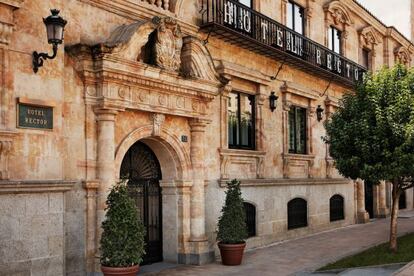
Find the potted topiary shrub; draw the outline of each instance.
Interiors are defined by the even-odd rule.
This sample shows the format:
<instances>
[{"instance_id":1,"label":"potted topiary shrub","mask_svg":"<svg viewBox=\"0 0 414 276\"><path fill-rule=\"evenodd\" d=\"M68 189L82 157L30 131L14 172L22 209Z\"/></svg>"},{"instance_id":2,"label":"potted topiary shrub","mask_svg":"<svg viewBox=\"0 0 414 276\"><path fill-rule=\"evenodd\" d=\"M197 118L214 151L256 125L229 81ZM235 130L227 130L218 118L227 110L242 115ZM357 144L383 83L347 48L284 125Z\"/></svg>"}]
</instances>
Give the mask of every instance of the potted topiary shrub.
<instances>
[{"instance_id":1,"label":"potted topiary shrub","mask_svg":"<svg viewBox=\"0 0 414 276\"><path fill-rule=\"evenodd\" d=\"M121 275L126 276L135 276L139 270L139 265L142 259L144 253L144 242L145 230L133 201L128 195L127 181L121 181L112 187L106 202L106 218L102 225L103 231L100 242L101 258L101 270L105 276Z\"/></svg>"},{"instance_id":2,"label":"potted topiary shrub","mask_svg":"<svg viewBox=\"0 0 414 276\"><path fill-rule=\"evenodd\" d=\"M240 265L242 260L244 249L246 245L245 240L248 236L246 224L245 220L246 220L242 197L240 187L240 181L235 179L227 183L227 187L225 203L221 211L221 216L218 222L218 227L217 240L219 241L218 246L220 250L223 265Z\"/></svg>"}]
</instances>

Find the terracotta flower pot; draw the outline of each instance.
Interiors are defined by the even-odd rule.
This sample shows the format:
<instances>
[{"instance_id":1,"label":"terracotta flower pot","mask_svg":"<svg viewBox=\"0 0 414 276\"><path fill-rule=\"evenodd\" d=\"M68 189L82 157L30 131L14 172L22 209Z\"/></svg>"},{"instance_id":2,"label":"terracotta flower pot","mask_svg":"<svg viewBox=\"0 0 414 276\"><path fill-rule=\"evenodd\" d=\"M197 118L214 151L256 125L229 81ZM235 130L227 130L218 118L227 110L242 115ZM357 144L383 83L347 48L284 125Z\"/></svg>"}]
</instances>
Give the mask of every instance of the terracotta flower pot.
<instances>
[{"instance_id":1,"label":"terracotta flower pot","mask_svg":"<svg viewBox=\"0 0 414 276\"><path fill-rule=\"evenodd\" d=\"M236 244L230 244L218 243L218 246L220 250L222 262L223 265L229 265L231 266L236 265L240 265L242 261L244 250L246 243Z\"/></svg>"},{"instance_id":2,"label":"terracotta flower pot","mask_svg":"<svg viewBox=\"0 0 414 276\"><path fill-rule=\"evenodd\" d=\"M139 270L139 265L137 265L129 267L108 267L101 265L101 269L104 275L107 276L136 276Z\"/></svg>"}]
</instances>

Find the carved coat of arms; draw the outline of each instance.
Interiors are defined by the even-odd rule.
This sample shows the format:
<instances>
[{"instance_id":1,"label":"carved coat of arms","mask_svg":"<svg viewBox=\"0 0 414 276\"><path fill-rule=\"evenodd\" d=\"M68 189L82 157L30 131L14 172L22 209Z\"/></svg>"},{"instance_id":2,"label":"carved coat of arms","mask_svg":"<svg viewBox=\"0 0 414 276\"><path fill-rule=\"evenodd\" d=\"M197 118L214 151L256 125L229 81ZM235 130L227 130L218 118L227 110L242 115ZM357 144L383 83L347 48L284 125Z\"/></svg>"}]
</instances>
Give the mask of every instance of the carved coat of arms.
<instances>
[{"instance_id":1,"label":"carved coat of arms","mask_svg":"<svg viewBox=\"0 0 414 276\"><path fill-rule=\"evenodd\" d=\"M157 29L155 48L156 65L164 69L176 71L180 70L181 58L181 51L183 44L181 29L176 20L170 17L161 18Z\"/></svg>"}]
</instances>

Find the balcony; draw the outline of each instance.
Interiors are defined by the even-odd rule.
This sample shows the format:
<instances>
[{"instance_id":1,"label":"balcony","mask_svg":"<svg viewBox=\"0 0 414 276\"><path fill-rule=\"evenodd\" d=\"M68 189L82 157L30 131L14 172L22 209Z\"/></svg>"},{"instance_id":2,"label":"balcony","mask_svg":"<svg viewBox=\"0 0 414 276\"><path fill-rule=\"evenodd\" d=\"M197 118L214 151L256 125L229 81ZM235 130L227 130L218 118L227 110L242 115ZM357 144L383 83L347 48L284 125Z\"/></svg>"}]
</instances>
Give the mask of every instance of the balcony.
<instances>
[{"instance_id":1,"label":"balcony","mask_svg":"<svg viewBox=\"0 0 414 276\"><path fill-rule=\"evenodd\" d=\"M358 81L362 80L363 75L366 71L366 68L338 54L324 46L313 41L268 17L241 4L233 0L204 0L201 11L202 17L201 30L209 34L220 38L227 42L291 65L305 71L327 79L327 80L341 83L346 86L353 87Z\"/></svg>"}]
</instances>

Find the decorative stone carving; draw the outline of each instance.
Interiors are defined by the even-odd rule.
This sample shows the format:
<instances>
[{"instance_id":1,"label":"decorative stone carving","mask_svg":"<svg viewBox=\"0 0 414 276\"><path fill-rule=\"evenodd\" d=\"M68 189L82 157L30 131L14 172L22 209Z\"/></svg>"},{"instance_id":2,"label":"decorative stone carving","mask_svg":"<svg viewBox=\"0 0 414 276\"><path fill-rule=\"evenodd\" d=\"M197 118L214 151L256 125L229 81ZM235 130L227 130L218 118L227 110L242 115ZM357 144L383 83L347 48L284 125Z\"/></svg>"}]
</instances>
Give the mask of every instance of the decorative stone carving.
<instances>
[{"instance_id":1,"label":"decorative stone carving","mask_svg":"<svg viewBox=\"0 0 414 276\"><path fill-rule=\"evenodd\" d=\"M159 8L161 8L165 10L169 10L170 4L170 0L140 0L148 3L149 3L149 4L157 6Z\"/></svg>"},{"instance_id":2,"label":"decorative stone carving","mask_svg":"<svg viewBox=\"0 0 414 276\"><path fill-rule=\"evenodd\" d=\"M229 179L235 177L242 179L249 179L264 178L264 159L266 152L262 151L237 150L227 149L220 149L221 169L221 179ZM243 176L239 173L243 171ZM236 170L239 174L235 174Z\"/></svg>"},{"instance_id":3,"label":"decorative stone carving","mask_svg":"<svg viewBox=\"0 0 414 276\"><path fill-rule=\"evenodd\" d=\"M199 39L189 36L183 39L184 44L182 49L181 58L182 66L181 71L184 77L191 78L198 78L208 80L217 81L221 78L216 71L212 58L209 52L202 42Z\"/></svg>"},{"instance_id":4,"label":"decorative stone carving","mask_svg":"<svg viewBox=\"0 0 414 276\"><path fill-rule=\"evenodd\" d=\"M359 32L360 36L360 41L361 45L371 49L373 45L377 45L377 44L381 43L381 41L376 31L372 26L369 26L364 28Z\"/></svg>"},{"instance_id":5,"label":"decorative stone carving","mask_svg":"<svg viewBox=\"0 0 414 276\"><path fill-rule=\"evenodd\" d=\"M397 48L396 48L394 52L395 58L397 63L398 62L399 62L407 66L411 63L411 60L410 53L406 47L402 46L401 46Z\"/></svg>"},{"instance_id":6,"label":"decorative stone carving","mask_svg":"<svg viewBox=\"0 0 414 276\"><path fill-rule=\"evenodd\" d=\"M194 71L200 72L199 78L191 79L184 78L179 74L168 72L170 70L179 70L181 62L181 50L183 43L180 27L175 19L154 17L151 21L140 21L127 25L123 25L115 29L105 43L91 46L77 44L66 48L67 53L73 58L74 66L83 82L85 89L85 96L92 105L120 109L139 110L154 113L161 113L196 118L206 116L208 109L208 103L212 101L225 83L219 74L215 70L214 64L207 50L199 43L190 43L190 52L195 54L194 58L188 58L189 64L196 64ZM153 45L157 55L157 62L160 66L149 66L139 59L142 49L148 42L148 38L152 33L156 35ZM159 67L170 68L166 70Z\"/></svg>"},{"instance_id":7,"label":"decorative stone carving","mask_svg":"<svg viewBox=\"0 0 414 276\"><path fill-rule=\"evenodd\" d=\"M346 7L338 1L333 1L324 6L326 20L332 20L335 25L345 25L349 26L353 24L353 22Z\"/></svg>"},{"instance_id":8,"label":"decorative stone carving","mask_svg":"<svg viewBox=\"0 0 414 276\"><path fill-rule=\"evenodd\" d=\"M13 17L3 16L5 17L0 18L0 44L3 44L8 45L10 41L10 37L13 31L14 22L13 21ZM24 0L0 0L0 14L5 15L14 10L19 9L22 4L23 4Z\"/></svg>"},{"instance_id":9,"label":"decorative stone carving","mask_svg":"<svg viewBox=\"0 0 414 276\"><path fill-rule=\"evenodd\" d=\"M0 44L4 44L8 45L10 41L10 37L13 31L13 25L8 23L2 22L0 22Z\"/></svg>"},{"instance_id":10,"label":"decorative stone carving","mask_svg":"<svg viewBox=\"0 0 414 276\"><path fill-rule=\"evenodd\" d=\"M289 154L283 154L283 178L314 178L314 173L313 171L315 155Z\"/></svg>"},{"instance_id":11,"label":"decorative stone carving","mask_svg":"<svg viewBox=\"0 0 414 276\"><path fill-rule=\"evenodd\" d=\"M168 70L177 71L180 69L181 61L181 51L183 44L182 34L180 27L177 22L177 20L170 17L167 17L160 19L157 31L155 47L155 53L156 65L164 69Z\"/></svg>"},{"instance_id":12,"label":"decorative stone carving","mask_svg":"<svg viewBox=\"0 0 414 276\"><path fill-rule=\"evenodd\" d=\"M160 136L162 124L164 123L165 119L165 115L163 114L156 113L151 115L153 123L153 130L152 135L155 136Z\"/></svg>"}]
</instances>

